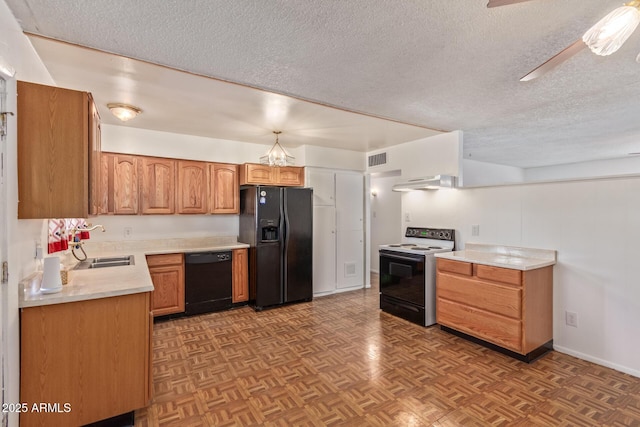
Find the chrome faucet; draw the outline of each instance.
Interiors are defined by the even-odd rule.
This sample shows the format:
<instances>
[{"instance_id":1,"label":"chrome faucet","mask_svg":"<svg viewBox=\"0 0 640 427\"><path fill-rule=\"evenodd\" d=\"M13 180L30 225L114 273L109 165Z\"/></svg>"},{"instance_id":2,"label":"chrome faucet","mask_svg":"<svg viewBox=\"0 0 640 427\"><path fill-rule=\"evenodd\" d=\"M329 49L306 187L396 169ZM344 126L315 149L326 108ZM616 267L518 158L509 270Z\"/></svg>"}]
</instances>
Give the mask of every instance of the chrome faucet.
<instances>
[{"instance_id":1,"label":"chrome faucet","mask_svg":"<svg viewBox=\"0 0 640 427\"><path fill-rule=\"evenodd\" d=\"M80 231L92 231L98 228L101 228L102 232L106 231L103 225L97 224L99 225L91 226L91 224L88 224L89 228L83 228L77 227L77 226L72 229L71 238L75 241L75 237L79 230Z\"/></svg>"},{"instance_id":2,"label":"chrome faucet","mask_svg":"<svg viewBox=\"0 0 640 427\"><path fill-rule=\"evenodd\" d=\"M83 261L87 259L87 255L82 246L83 242L81 241L79 236L77 241L75 241L76 235L79 231L92 231L99 228L104 232L106 231L103 225L98 224L98 225L93 226L90 224L88 224L88 228L73 227L71 235L72 241L70 242L72 255L79 261ZM78 256L74 251L79 248L83 255L83 257Z\"/></svg>"}]
</instances>

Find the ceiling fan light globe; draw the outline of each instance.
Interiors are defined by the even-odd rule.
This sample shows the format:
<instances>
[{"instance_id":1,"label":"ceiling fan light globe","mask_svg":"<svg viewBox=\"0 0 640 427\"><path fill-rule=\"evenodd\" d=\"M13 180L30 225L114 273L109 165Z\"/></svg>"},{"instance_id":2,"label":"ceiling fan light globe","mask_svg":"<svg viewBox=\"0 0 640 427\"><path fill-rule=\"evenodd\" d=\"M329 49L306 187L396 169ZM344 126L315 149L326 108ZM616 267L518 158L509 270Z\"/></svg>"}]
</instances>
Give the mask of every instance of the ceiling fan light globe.
<instances>
[{"instance_id":1,"label":"ceiling fan light globe","mask_svg":"<svg viewBox=\"0 0 640 427\"><path fill-rule=\"evenodd\" d=\"M601 56L606 56L615 52L619 49L635 30L640 22L640 12L636 7L630 6L623 6L614 10L603 18L585 33L582 39L592 52Z\"/></svg>"}]
</instances>

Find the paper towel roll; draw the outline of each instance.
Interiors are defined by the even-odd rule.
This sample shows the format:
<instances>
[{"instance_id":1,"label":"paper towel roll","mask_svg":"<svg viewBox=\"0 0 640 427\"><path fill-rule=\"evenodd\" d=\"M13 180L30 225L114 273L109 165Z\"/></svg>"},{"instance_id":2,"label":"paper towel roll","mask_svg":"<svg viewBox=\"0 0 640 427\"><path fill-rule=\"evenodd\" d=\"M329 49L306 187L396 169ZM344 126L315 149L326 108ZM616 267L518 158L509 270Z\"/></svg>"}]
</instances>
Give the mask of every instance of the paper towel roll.
<instances>
[{"instance_id":1,"label":"paper towel roll","mask_svg":"<svg viewBox=\"0 0 640 427\"><path fill-rule=\"evenodd\" d=\"M44 259L44 264L43 277L40 290L42 294L47 294L59 292L62 290L62 285L60 273L60 257L49 257Z\"/></svg>"}]
</instances>

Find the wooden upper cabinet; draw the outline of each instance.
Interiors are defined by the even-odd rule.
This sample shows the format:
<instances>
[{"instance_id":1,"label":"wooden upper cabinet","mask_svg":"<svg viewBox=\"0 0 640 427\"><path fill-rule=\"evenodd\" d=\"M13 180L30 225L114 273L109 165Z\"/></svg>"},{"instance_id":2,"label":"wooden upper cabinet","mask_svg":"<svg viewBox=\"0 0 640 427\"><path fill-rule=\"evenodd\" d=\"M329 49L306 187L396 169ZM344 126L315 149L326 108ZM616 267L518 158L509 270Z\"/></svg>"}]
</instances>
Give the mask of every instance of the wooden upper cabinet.
<instances>
[{"instance_id":1,"label":"wooden upper cabinet","mask_svg":"<svg viewBox=\"0 0 640 427\"><path fill-rule=\"evenodd\" d=\"M102 198L103 209L101 209L101 213L126 214L137 214L139 211L139 194L138 190L139 186L138 172L139 168L139 158L136 156L123 154L107 153L102 154L103 173L108 177L102 179L104 188Z\"/></svg>"},{"instance_id":2,"label":"wooden upper cabinet","mask_svg":"<svg viewBox=\"0 0 640 427\"><path fill-rule=\"evenodd\" d=\"M297 167L290 166L286 167L276 167L276 181L278 185L285 186L304 186L304 167Z\"/></svg>"},{"instance_id":3,"label":"wooden upper cabinet","mask_svg":"<svg viewBox=\"0 0 640 427\"><path fill-rule=\"evenodd\" d=\"M266 185L289 186L304 186L304 167L296 167L292 166L282 167L272 167L261 164L246 163L240 166L240 185Z\"/></svg>"},{"instance_id":4,"label":"wooden upper cabinet","mask_svg":"<svg viewBox=\"0 0 640 427\"><path fill-rule=\"evenodd\" d=\"M203 214L207 213L207 196L208 192L207 181L207 164L204 162L180 160L178 164L177 199L177 211L181 214Z\"/></svg>"},{"instance_id":5,"label":"wooden upper cabinet","mask_svg":"<svg viewBox=\"0 0 640 427\"><path fill-rule=\"evenodd\" d=\"M232 164L221 164L215 163L209 165L209 212L216 214L234 214L239 213L239 188L238 165Z\"/></svg>"},{"instance_id":6,"label":"wooden upper cabinet","mask_svg":"<svg viewBox=\"0 0 640 427\"><path fill-rule=\"evenodd\" d=\"M275 184L275 177L274 168L267 165L248 163L246 163L240 166L240 185L253 184L255 185L260 184Z\"/></svg>"},{"instance_id":7,"label":"wooden upper cabinet","mask_svg":"<svg viewBox=\"0 0 640 427\"><path fill-rule=\"evenodd\" d=\"M143 214L171 214L175 213L175 188L176 178L175 174L176 166L176 161L172 159L149 157L140 157L141 167L141 172L140 176L141 184L141 208Z\"/></svg>"},{"instance_id":8,"label":"wooden upper cabinet","mask_svg":"<svg viewBox=\"0 0 640 427\"><path fill-rule=\"evenodd\" d=\"M96 106L91 94L88 94L89 108L90 113L89 118L89 171L90 175L89 188L89 215L97 215L101 213L101 198L102 192L101 183L102 185L101 176L102 171L101 164L101 120Z\"/></svg>"},{"instance_id":9,"label":"wooden upper cabinet","mask_svg":"<svg viewBox=\"0 0 640 427\"><path fill-rule=\"evenodd\" d=\"M99 149L99 126L92 130L95 134L91 144L95 145L90 150L90 98L89 93L17 81L18 189L18 218L82 218L90 215L90 154Z\"/></svg>"}]
</instances>

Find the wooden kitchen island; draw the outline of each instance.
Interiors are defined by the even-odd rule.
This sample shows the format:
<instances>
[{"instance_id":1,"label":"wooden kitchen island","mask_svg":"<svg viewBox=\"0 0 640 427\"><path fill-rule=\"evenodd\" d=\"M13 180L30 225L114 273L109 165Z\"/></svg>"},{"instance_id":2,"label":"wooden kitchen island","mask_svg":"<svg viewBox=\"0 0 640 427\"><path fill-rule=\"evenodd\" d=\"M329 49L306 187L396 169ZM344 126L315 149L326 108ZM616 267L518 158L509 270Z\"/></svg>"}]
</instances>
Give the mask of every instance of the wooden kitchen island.
<instances>
[{"instance_id":1,"label":"wooden kitchen island","mask_svg":"<svg viewBox=\"0 0 640 427\"><path fill-rule=\"evenodd\" d=\"M443 329L530 363L553 347L553 266L556 261L555 251L474 244L467 244L465 251L448 252L437 254L436 319Z\"/></svg>"}]
</instances>

